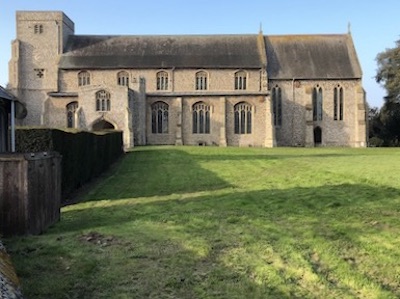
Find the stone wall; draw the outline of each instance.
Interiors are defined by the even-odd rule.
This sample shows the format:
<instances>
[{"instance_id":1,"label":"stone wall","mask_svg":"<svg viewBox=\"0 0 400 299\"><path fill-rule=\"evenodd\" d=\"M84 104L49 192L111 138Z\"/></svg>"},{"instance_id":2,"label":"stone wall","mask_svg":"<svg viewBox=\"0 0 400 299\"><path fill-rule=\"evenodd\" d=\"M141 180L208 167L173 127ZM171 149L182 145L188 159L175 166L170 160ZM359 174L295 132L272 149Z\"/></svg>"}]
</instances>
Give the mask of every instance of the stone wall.
<instances>
[{"instance_id":1,"label":"stone wall","mask_svg":"<svg viewBox=\"0 0 400 299\"><path fill-rule=\"evenodd\" d=\"M318 126L322 129L322 146L349 146L356 147L365 146L365 140L366 136L365 127L365 105L363 97L360 93L361 83L359 80L292 80L270 81L270 87L280 86L282 93L282 125L276 128L276 137L278 146L306 146L313 142L313 129ZM312 112L312 89L317 86L321 87L323 92L323 117L322 121L313 121ZM334 109L333 98L334 88L338 86L342 87L344 92L343 120L334 120ZM364 116L364 125L361 123Z\"/></svg>"}]
</instances>

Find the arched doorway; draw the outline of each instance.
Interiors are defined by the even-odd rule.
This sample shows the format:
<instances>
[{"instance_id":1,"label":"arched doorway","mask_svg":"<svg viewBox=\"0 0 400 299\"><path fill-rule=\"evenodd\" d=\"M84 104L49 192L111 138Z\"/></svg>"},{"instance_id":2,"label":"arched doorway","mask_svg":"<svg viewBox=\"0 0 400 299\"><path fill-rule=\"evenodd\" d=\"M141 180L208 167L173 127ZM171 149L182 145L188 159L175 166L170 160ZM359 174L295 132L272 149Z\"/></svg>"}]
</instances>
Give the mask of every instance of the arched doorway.
<instances>
[{"instance_id":1,"label":"arched doorway","mask_svg":"<svg viewBox=\"0 0 400 299\"><path fill-rule=\"evenodd\" d=\"M94 131L112 130L115 129L114 125L113 125L107 121L103 119L102 119L93 124L92 129Z\"/></svg>"},{"instance_id":2,"label":"arched doorway","mask_svg":"<svg viewBox=\"0 0 400 299\"><path fill-rule=\"evenodd\" d=\"M314 145L317 146L321 145L322 141L322 130L318 125L315 129L314 127Z\"/></svg>"}]
</instances>

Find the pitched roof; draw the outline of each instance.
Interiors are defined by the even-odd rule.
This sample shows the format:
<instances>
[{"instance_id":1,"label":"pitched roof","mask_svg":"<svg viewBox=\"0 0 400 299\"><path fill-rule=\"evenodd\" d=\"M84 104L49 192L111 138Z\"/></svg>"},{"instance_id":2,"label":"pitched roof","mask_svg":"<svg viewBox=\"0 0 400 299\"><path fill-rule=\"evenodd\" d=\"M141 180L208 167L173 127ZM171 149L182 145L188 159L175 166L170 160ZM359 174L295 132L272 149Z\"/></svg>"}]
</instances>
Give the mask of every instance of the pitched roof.
<instances>
[{"instance_id":1,"label":"pitched roof","mask_svg":"<svg viewBox=\"0 0 400 299\"><path fill-rule=\"evenodd\" d=\"M299 79L332 79L361 78L362 74L361 68L356 54L352 40L351 35L346 34L340 35L294 35L266 36L265 41L268 61L267 70L269 78L274 79L290 79L294 78Z\"/></svg>"},{"instance_id":2,"label":"pitched roof","mask_svg":"<svg viewBox=\"0 0 400 299\"><path fill-rule=\"evenodd\" d=\"M198 35L154 36L106 36L72 35L69 39L64 53L61 57L59 65L60 69L109 69L132 68L229 68L263 68L265 56L261 55L260 47L264 47L258 39L258 35ZM350 34L339 34L337 35L291 35L263 36L266 50L268 76L272 79L346 79L361 78L362 72Z\"/></svg>"},{"instance_id":3,"label":"pitched roof","mask_svg":"<svg viewBox=\"0 0 400 299\"><path fill-rule=\"evenodd\" d=\"M12 95L10 95L1 85L0 87L0 98L2 99L11 100L13 99Z\"/></svg>"},{"instance_id":4,"label":"pitched roof","mask_svg":"<svg viewBox=\"0 0 400 299\"><path fill-rule=\"evenodd\" d=\"M128 68L182 68L260 68L262 64L258 46L257 35L205 35L159 36L86 36L72 35L69 39L65 51L60 60L59 68L63 69Z\"/></svg>"}]
</instances>

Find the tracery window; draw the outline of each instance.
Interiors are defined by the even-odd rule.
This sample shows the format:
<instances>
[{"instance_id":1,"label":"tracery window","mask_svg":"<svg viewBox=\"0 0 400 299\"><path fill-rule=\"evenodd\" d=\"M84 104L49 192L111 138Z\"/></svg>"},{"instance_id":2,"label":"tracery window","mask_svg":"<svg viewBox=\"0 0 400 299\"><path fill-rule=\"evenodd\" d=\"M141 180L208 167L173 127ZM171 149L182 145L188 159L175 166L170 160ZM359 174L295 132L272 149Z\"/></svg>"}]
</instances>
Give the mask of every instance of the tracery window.
<instances>
[{"instance_id":1,"label":"tracery window","mask_svg":"<svg viewBox=\"0 0 400 299\"><path fill-rule=\"evenodd\" d=\"M235 73L235 90L246 90L247 86L247 77L246 72L243 71L239 71Z\"/></svg>"},{"instance_id":2,"label":"tracery window","mask_svg":"<svg viewBox=\"0 0 400 299\"><path fill-rule=\"evenodd\" d=\"M282 124L282 93L281 88L277 85L273 88L272 89L272 95L273 111L274 125L277 126L281 126Z\"/></svg>"},{"instance_id":3,"label":"tracery window","mask_svg":"<svg viewBox=\"0 0 400 299\"><path fill-rule=\"evenodd\" d=\"M104 90L99 90L101 91L96 92L96 111L100 111L102 112L109 111L111 110L110 93Z\"/></svg>"},{"instance_id":4,"label":"tracery window","mask_svg":"<svg viewBox=\"0 0 400 299\"><path fill-rule=\"evenodd\" d=\"M240 102L234 106L234 130L235 134L251 134L252 132L252 106L245 102Z\"/></svg>"},{"instance_id":5,"label":"tracery window","mask_svg":"<svg viewBox=\"0 0 400 299\"><path fill-rule=\"evenodd\" d=\"M342 88L339 84L338 86L334 88L333 104L334 110L334 120L343 120L343 111L344 97L343 86Z\"/></svg>"},{"instance_id":6,"label":"tracery window","mask_svg":"<svg viewBox=\"0 0 400 299\"><path fill-rule=\"evenodd\" d=\"M317 85L317 87L314 87L313 90L312 94L313 112L313 120L316 121L322 121L323 117L323 93L322 88Z\"/></svg>"},{"instance_id":7,"label":"tracery window","mask_svg":"<svg viewBox=\"0 0 400 299\"><path fill-rule=\"evenodd\" d=\"M78 102L75 101L70 103L66 106L67 114L67 127L70 128L75 128L76 126L75 119L76 111L78 107Z\"/></svg>"},{"instance_id":8,"label":"tracery window","mask_svg":"<svg viewBox=\"0 0 400 299\"><path fill-rule=\"evenodd\" d=\"M152 133L155 134L167 134L168 132L169 111L169 105L164 102L156 102L151 105L152 114Z\"/></svg>"},{"instance_id":9,"label":"tracery window","mask_svg":"<svg viewBox=\"0 0 400 299\"><path fill-rule=\"evenodd\" d=\"M161 71L157 73L157 90L168 90L168 73L164 71Z\"/></svg>"},{"instance_id":10,"label":"tracery window","mask_svg":"<svg viewBox=\"0 0 400 299\"><path fill-rule=\"evenodd\" d=\"M192 110L192 123L193 127L192 130L193 134L209 134L210 132L210 106L203 102L198 102L193 105Z\"/></svg>"},{"instance_id":11,"label":"tracery window","mask_svg":"<svg viewBox=\"0 0 400 299\"><path fill-rule=\"evenodd\" d=\"M82 71L78 73L78 85L81 86L90 85L90 76L89 72L85 71Z\"/></svg>"},{"instance_id":12,"label":"tracery window","mask_svg":"<svg viewBox=\"0 0 400 299\"><path fill-rule=\"evenodd\" d=\"M196 73L196 78L195 76L196 82L195 80L196 86L196 90L207 90L208 88L207 83L208 85L208 76L206 72L204 71L200 71Z\"/></svg>"},{"instance_id":13,"label":"tracery window","mask_svg":"<svg viewBox=\"0 0 400 299\"><path fill-rule=\"evenodd\" d=\"M129 74L127 72L123 71L122 71L117 74L117 81L118 85L125 86L129 86Z\"/></svg>"}]
</instances>

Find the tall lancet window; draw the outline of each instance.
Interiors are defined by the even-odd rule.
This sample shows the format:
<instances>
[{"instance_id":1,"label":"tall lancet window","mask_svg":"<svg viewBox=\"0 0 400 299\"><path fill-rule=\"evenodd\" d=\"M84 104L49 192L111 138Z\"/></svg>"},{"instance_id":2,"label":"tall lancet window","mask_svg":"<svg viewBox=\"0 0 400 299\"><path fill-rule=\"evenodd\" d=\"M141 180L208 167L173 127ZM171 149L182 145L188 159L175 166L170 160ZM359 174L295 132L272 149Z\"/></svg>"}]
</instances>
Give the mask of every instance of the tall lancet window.
<instances>
[{"instance_id":1,"label":"tall lancet window","mask_svg":"<svg viewBox=\"0 0 400 299\"><path fill-rule=\"evenodd\" d=\"M323 92L322 88L317 85L317 86L313 88L312 96L313 110L313 120L316 121L322 121L323 117Z\"/></svg>"},{"instance_id":2,"label":"tall lancet window","mask_svg":"<svg viewBox=\"0 0 400 299\"><path fill-rule=\"evenodd\" d=\"M281 126L282 124L282 93L281 88L277 85L273 88L272 89L272 97L274 125L277 126Z\"/></svg>"},{"instance_id":3,"label":"tall lancet window","mask_svg":"<svg viewBox=\"0 0 400 299\"><path fill-rule=\"evenodd\" d=\"M334 120L343 120L343 113L344 97L343 86L342 88L339 84L338 86L334 88L333 104L334 108L333 114L334 116Z\"/></svg>"}]
</instances>

